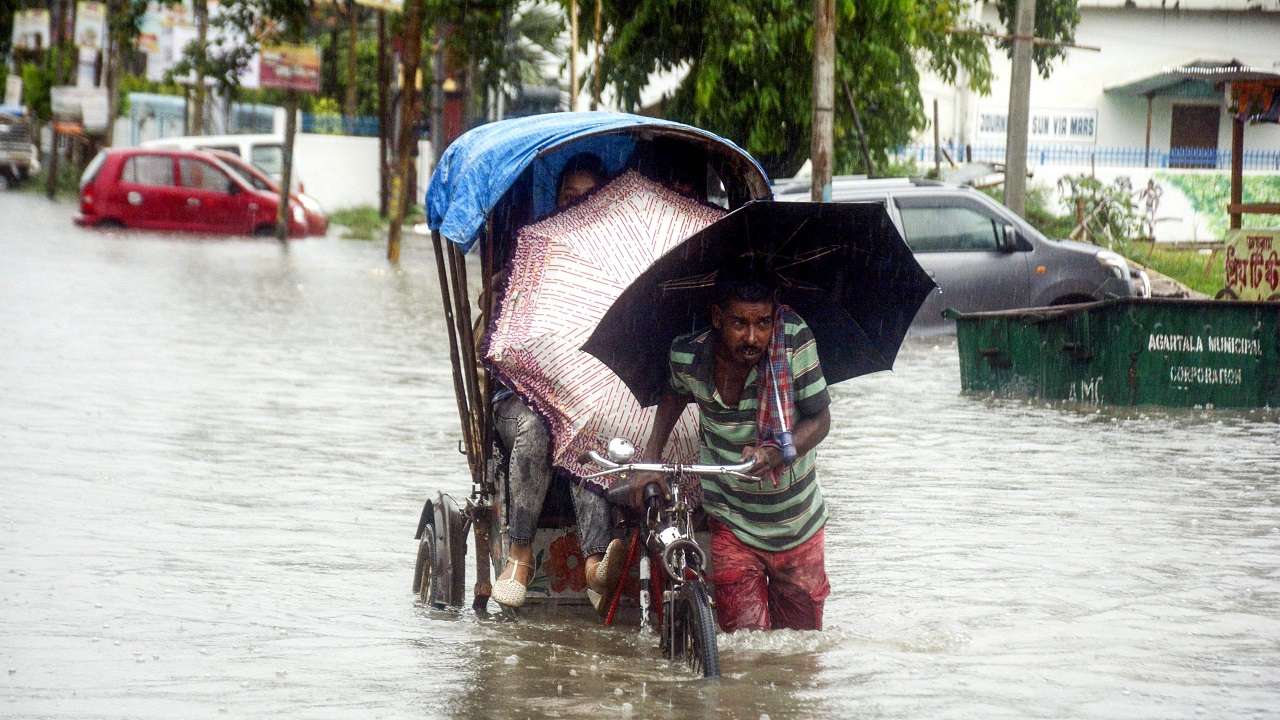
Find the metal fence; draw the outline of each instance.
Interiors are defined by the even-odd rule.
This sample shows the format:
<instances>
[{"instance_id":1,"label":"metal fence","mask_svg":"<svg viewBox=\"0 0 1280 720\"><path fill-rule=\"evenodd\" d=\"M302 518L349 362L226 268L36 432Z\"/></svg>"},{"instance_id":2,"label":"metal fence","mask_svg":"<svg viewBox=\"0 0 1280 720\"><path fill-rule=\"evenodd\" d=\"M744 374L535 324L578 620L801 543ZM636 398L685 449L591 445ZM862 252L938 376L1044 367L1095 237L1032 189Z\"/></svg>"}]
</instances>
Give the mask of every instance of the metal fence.
<instances>
[{"instance_id":1,"label":"metal fence","mask_svg":"<svg viewBox=\"0 0 1280 720\"><path fill-rule=\"evenodd\" d=\"M1229 149L1221 150L1197 148L1147 149L1139 147L1113 147L1066 145L1031 145L1028 150L1028 165L1063 165L1121 167L1231 169L1231 153ZM971 145L945 144L941 146L957 163L969 160L980 162L1005 162L1005 147L1001 145ZM1280 149L1274 150L1245 150L1243 154L1243 170L1280 170ZM911 145L900 149L895 155L900 160L912 159L919 164L932 164L935 154L934 145Z\"/></svg>"},{"instance_id":2,"label":"metal fence","mask_svg":"<svg viewBox=\"0 0 1280 720\"><path fill-rule=\"evenodd\" d=\"M302 113L301 132L308 133L376 137L379 133L379 122L376 116L357 116L351 117L332 114L322 114Z\"/></svg>"}]
</instances>

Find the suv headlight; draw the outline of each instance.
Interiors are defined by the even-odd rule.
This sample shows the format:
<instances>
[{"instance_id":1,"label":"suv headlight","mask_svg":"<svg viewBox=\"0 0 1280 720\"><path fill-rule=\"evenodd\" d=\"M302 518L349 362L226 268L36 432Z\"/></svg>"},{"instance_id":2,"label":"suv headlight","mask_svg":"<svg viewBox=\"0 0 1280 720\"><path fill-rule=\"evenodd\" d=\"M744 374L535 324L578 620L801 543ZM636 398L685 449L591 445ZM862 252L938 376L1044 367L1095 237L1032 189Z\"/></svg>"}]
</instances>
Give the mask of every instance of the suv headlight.
<instances>
[{"instance_id":1,"label":"suv headlight","mask_svg":"<svg viewBox=\"0 0 1280 720\"><path fill-rule=\"evenodd\" d=\"M301 224L305 224L306 218L304 210L299 205L294 205L292 208L292 217L295 222Z\"/></svg>"},{"instance_id":2,"label":"suv headlight","mask_svg":"<svg viewBox=\"0 0 1280 720\"><path fill-rule=\"evenodd\" d=\"M1127 281L1129 277L1129 268L1125 259L1120 255L1114 252L1107 250L1101 250L1096 253L1095 257L1100 264L1109 269L1114 276L1118 279Z\"/></svg>"}]
</instances>

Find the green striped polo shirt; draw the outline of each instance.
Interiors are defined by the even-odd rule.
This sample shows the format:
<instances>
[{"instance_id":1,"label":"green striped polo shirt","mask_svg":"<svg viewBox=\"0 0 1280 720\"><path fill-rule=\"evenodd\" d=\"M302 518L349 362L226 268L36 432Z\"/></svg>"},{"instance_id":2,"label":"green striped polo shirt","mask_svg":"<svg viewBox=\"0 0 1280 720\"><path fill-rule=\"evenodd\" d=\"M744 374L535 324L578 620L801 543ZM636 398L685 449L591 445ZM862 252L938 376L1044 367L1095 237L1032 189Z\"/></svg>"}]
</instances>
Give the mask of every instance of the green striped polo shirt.
<instances>
[{"instance_id":1,"label":"green striped polo shirt","mask_svg":"<svg viewBox=\"0 0 1280 720\"><path fill-rule=\"evenodd\" d=\"M747 481L725 476L702 476L703 506L708 514L729 526L741 542L766 551L779 551L792 548L811 538L826 524L827 512L816 474L816 451L810 450L781 472L777 488L767 479ZM710 329L675 338L670 348L670 388L674 393L692 397L700 409L700 464L733 464L740 463L743 450L756 442L759 386L758 371L751 369L737 405L730 408L721 399L714 382L716 333ZM795 392L797 420L820 413L830 402L812 331L798 315L787 311L783 317Z\"/></svg>"}]
</instances>

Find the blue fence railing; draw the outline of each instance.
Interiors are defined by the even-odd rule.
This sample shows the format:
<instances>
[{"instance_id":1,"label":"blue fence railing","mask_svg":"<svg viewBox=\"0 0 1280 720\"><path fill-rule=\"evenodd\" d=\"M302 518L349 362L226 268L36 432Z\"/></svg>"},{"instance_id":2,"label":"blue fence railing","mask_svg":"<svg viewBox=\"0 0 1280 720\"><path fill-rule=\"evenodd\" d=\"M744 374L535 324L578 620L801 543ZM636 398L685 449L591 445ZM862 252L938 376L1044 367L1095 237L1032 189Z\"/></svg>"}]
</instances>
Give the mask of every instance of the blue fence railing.
<instances>
[{"instance_id":1,"label":"blue fence railing","mask_svg":"<svg viewBox=\"0 0 1280 720\"><path fill-rule=\"evenodd\" d=\"M357 116L351 117L338 115L302 113L301 131L308 133L365 136L376 137L379 133L379 125L378 118L373 116Z\"/></svg>"},{"instance_id":2,"label":"blue fence railing","mask_svg":"<svg viewBox=\"0 0 1280 720\"><path fill-rule=\"evenodd\" d=\"M1229 149L1221 150L1197 148L1147 149L1139 147L1115 147L1064 145L1033 145L1028 147L1028 165L1065 165L1123 167L1231 169L1231 153ZM957 163L968 159L979 162L1004 162L1006 148L1002 145L971 145L945 144L941 146ZM1255 150L1243 151L1243 170L1280 170L1280 150ZM929 144L904 146L895 155L900 159L912 159L921 165L934 162L934 146Z\"/></svg>"}]
</instances>

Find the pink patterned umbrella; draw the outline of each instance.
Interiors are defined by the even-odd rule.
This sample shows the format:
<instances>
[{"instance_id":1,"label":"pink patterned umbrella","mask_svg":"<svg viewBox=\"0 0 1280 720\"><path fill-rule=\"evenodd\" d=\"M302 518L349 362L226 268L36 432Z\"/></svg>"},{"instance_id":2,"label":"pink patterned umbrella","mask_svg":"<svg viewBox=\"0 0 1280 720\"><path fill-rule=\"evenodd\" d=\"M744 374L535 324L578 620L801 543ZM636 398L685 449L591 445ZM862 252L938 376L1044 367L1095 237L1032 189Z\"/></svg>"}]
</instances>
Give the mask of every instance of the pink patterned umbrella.
<instances>
[{"instance_id":1,"label":"pink patterned umbrella","mask_svg":"<svg viewBox=\"0 0 1280 720\"><path fill-rule=\"evenodd\" d=\"M610 438L623 436L641 446L650 434L655 408L641 408L631 391L606 365L580 348L621 293L663 253L724 215L723 211L677 194L634 172L626 172L578 204L519 231L509 281L490 335L485 359L497 374L547 421L553 439L552 464L580 477L588 472L577 460L586 449L603 450ZM665 452L669 461L692 462L698 447L696 412L691 406L680 419Z\"/></svg>"}]
</instances>

